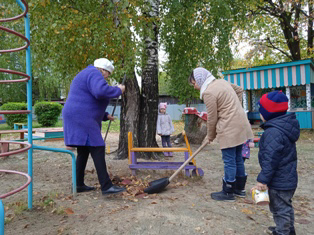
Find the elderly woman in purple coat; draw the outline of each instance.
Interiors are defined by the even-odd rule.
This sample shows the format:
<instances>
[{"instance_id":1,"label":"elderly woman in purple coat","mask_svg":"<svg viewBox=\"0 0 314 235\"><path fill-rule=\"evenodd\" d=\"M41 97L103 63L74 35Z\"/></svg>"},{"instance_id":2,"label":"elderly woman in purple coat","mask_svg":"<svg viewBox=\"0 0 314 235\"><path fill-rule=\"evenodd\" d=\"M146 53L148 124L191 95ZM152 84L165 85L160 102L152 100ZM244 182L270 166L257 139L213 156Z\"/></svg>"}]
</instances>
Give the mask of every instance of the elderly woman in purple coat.
<instances>
[{"instance_id":1,"label":"elderly woman in purple coat","mask_svg":"<svg viewBox=\"0 0 314 235\"><path fill-rule=\"evenodd\" d=\"M77 147L76 171L77 175L77 192L83 192L96 189L84 184L84 174L89 154L92 156L97 173L103 195L118 193L124 191L125 188L113 185L111 180L108 174L105 159L105 145L101 133L101 121L114 120L114 117L105 111L111 98L116 98L123 94L125 89L124 85L110 86L106 81L115 68L108 59L102 58L94 60L94 65L90 65L77 74L72 82L67 100L63 109L64 140L67 147Z\"/></svg>"}]
</instances>

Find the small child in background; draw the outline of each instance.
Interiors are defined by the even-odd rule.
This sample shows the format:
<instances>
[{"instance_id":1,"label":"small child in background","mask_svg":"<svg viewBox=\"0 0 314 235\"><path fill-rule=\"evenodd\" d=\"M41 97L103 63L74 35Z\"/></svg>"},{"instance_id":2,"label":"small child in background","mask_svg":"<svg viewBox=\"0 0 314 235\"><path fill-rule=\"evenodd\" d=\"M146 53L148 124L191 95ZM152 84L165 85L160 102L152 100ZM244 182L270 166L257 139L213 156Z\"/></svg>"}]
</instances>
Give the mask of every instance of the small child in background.
<instances>
[{"instance_id":1,"label":"small child in background","mask_svg":"<svg viewBox=\"0 0 314 235\"><path fill-rule=\"evenodd\" d=\"M265 130L260 140L258 157L261 170L257 178L257 184L251 189L264 190L268 190L270 203L269 207L276 225L275 227L269 227L273 234L285 234L290 235L295 234L294 221L294 209L292 203L292 198L296 190L298 181L297 166L297 158L296 143L300 134L300 126L295 113L286 114L288 107L288 98L280 91L274 91L263 95L259 101L259 110L263 124L260 126Z\"/></svg>"},{"instance_id":2,"label":"small child in background","mask_svg":"<svg viewBox=\"0 0 314 235\"><path fill-rule=\"evenodd\" d=\"M254 143L252 139L248 139L242 146L242 154L243 162L245 162L245 160L250 158L250 148L253 148L254 147ZM245 110L246 115L247 115L249 111L247 110Z\"/></svg>"},{"instance_id":3,"label":"small child in background","mask_svg":"<svg viewBox=\"0 0 314 235\"><path fill-rule=\"evenodd\" d=\"M166 113L167 103L160 103L159 105L159 109L157 123L157 134L161 136L162 142L162 146L165 147L172 147L170 140L170 136L174 131L174 127L172 123L171 116ZM164 152L164 155L167 156L172 156L172 152Z\"/></svg>"},{"instance_id":4,"label":"small child in background","mask_svg":"<svg viewBox=\"0 0 314 235\"><path fill-rule=\"evenodd\" d=\"M245 160L250 158L250 148L253 148L254 147L254 143L252 139L250 139L246 141L242 146L242 156L244 163L245 161Z\"/></svg>"}]
</instances>

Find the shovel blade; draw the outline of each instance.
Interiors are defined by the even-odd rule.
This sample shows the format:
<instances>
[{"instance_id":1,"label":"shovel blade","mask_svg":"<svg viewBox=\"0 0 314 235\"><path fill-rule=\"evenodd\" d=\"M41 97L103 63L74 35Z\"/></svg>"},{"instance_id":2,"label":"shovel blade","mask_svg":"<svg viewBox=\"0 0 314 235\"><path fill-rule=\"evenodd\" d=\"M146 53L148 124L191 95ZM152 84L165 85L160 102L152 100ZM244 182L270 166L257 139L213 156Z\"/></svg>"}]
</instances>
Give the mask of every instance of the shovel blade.
<instances>
[{"instance_id":1,"label":"shovel blade","mask_svg":"<svg viewBox=\"0 0 314 235\"><path fill-rule=\"evenodd\" d=\"M149 183L149 187L148 187L145 189L144 190L145 193L151 194L158 193L164 190L166 187L170 182L168 177L164 177L166 178L163 178L153 181Z\"/></svg>"}]
</instances>

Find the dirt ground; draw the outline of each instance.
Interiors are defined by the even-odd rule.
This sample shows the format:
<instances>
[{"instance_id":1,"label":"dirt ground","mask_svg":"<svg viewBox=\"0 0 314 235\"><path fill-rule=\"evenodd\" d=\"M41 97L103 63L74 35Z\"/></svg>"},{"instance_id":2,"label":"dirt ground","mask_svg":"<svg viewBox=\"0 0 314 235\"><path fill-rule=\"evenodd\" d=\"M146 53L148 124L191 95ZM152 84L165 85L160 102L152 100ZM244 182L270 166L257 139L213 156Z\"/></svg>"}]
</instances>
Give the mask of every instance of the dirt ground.
<instances>
[{"instance_id":1,"label":"dirt ground","mask_svg":"<svg viewBox=\"0 0 314 235\"><path fill-rule=\"evenodd\" d=\"M167 234L175 235L180 234L268 234L268 226L274 225L272 216L267 206L258 206L253 204L249 190L254 184L260 169L257 158L258 149L254 148L251 153L251 159L245 162L248 175L247 194L246 199L239 199L235 202L218 202L211 199L210 193L221 190L221 180L223 172L223 165L219 148L217 143L213 143L205 148L196 158L197 166L203 169L205 176L186 178L181 174L168 186L166 191L157 195L141 195L133 196L128 194L104 197L99 190L79 194L75 199L71 195L71 157L67 154L34 150L33 207L32 211L27 210L27 189L3 200L6 211L5 235L28 234L33 235L52 234L88 234L92 235L113 234L136 234L140 235ZM314 196L313 192L314 178L314 132L304 132L298 143L298 159L299 185L293 200L295 211L295 225L297 234L314 234ZM114 152L107 155L107 162L110 173L113 178L132 179L127 160L115 160ZM0 159L0 168L27 172L27 154L21 154ZM7 192L21 185L26 180L20 176L0 174L0 194ZM134 181L149 181L172 175L173 171L167 170L139 170ZM87 165L85 183L99 187L96 173L94 169L93 162L90 157ZM107 139L111 152L118 148L118 133L110 133ZM64 148L63 141L50 142L36 141L36 145ZM183 161L183 153L175 153L173 158L166 158L165 161ZM200 146L192 145L193 152Z\"/></svg>"}]
</instances>

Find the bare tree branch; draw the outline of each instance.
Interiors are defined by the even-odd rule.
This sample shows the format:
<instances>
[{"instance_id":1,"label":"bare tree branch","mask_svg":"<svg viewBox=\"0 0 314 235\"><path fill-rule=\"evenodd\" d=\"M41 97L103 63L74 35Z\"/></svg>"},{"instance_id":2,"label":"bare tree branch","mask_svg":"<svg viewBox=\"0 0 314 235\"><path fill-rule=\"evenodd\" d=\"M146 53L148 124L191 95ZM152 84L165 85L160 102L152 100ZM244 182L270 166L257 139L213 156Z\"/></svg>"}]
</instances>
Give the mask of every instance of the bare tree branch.
<instances>
[{"instance_id":1,"label":"bare tree branch","mask_svg":"<svg viewBox=\"0 0 314 235\"><path fill-rule=\"evenodd\" d=\"M264 2L266 2L270 4L272 6L274 7L272 8L276 8L276 4L271 0L264 0Z\"/></svg>"},{"instance_id":2,"label":"bare tree branch","mask_svg":"<svg viewBox=\"0 0 314 235\"><path fill-rule=\"evenodd\" d=\"M279 0L280 7L283 9L284 9L284 6L282 0Z\"/></svg>"},{"instance_id":3,"label":"bare tree branch","mask_svg":"<svg viewBox=\"0 0 314 235\"><path fill-rule=\"evenodd\" d=\"M311 17L305 12L301 9L300 8L300 12L307 18L313 19L313 17Z\"/></svg>"},{"instance_id":4,"label":"bare tree branch","mask_svg":"<svg viewBox=\"0 0 314 235\"><path fill-rule=\"evenodd\" d=\"M272 8L271 8L267 6L261 7L263 6L258 6L258 10L259 9L263 11L267 12L271 15L276 17L280 17L280 14L277 14L277 13L276 9Z\"/></svg>"},{"instance_id":5,"label":"bare tree branch","mask_svg":"<svg viewBox=\"0 0 314 235\"><path fill-rule=\"evenodd\" d=\"M312 17L311 14L310 11L308 15L304 10L301 9L301 4L293 4L293 8L296 8L307 18L313 19L313 15ZM311 3L309 3L308 6L311 7Z\"/></svg>"},{"instance_id":6,"label":"bare tree branch","mask_svg":"<svg viewBox=\"0 0 314 235\"><path fill-rule=\"evenodd\" d=\"M286 56L290 59L293 60L293 57L286 52L275 46L272 41L271 41L269 37L265 39L267 40L266 41L271 45L269 47L279 51L280 52ZM266 46L268 46L267 44Z\"/></svg>"}]
</instances>

